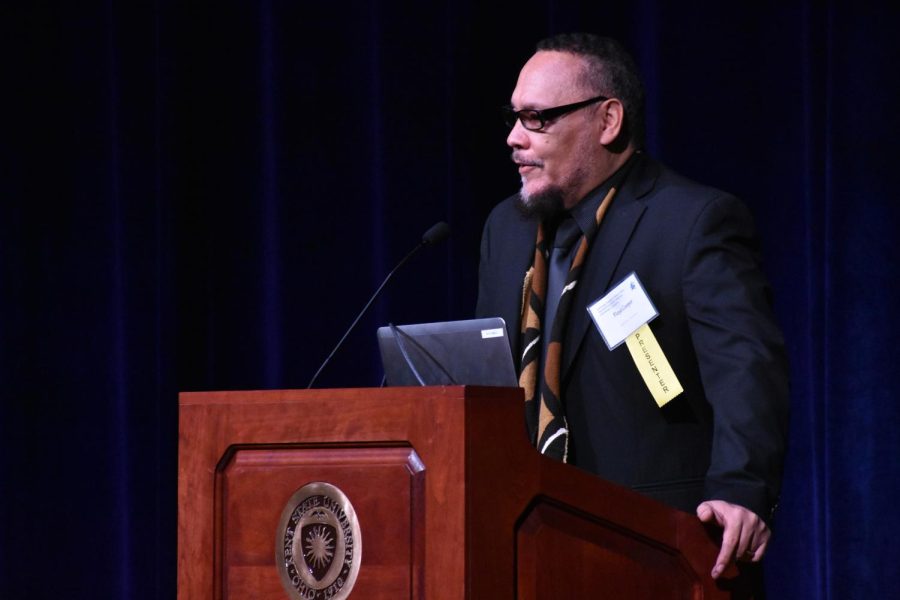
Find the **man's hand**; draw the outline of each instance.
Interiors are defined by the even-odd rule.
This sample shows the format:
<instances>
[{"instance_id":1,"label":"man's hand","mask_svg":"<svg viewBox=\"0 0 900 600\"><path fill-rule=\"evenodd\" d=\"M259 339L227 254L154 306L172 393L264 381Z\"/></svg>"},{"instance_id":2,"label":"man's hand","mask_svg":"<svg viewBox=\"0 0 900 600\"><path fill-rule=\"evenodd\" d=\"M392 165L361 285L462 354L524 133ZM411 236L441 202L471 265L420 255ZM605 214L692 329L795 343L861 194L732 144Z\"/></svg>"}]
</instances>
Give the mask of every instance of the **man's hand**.
<instances>
[{"instance_id":1,"label":"man's hand","mask_svg":"<svg viewBox=\"0 0 900 600\"><path fill-rule=\"evenodd\" d=\"M755 513L744 507L721 500L709 500L701 503L697 508L697 515L702 522L707 523L715 521L723 530L721 549L711 573L712 578L718 578L730 562L735 561L759 562L765 553L771 532L766 523Z\"/></svg>"}]
</instances>

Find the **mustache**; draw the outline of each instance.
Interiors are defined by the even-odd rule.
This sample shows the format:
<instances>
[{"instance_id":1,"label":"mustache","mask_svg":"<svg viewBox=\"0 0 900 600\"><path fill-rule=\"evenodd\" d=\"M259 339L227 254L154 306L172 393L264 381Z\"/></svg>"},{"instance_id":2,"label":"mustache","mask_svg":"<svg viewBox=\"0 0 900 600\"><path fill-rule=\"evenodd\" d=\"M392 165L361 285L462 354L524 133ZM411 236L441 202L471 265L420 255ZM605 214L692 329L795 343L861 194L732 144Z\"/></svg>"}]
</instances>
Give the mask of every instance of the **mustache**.
<instances>
[{"instance_id":1,"label":"mustache","mask_svg":"<svg viewBox=\"0 0 900 600\"><path fill-rule=\"evenodd\" d=\"M515 163L519 165L534 166L539 167L543 167L543 161L536 159L530 159L526 158L523 154L518 151L513 151L511 155L511 160Z\"/></svg>"}]
</instances>

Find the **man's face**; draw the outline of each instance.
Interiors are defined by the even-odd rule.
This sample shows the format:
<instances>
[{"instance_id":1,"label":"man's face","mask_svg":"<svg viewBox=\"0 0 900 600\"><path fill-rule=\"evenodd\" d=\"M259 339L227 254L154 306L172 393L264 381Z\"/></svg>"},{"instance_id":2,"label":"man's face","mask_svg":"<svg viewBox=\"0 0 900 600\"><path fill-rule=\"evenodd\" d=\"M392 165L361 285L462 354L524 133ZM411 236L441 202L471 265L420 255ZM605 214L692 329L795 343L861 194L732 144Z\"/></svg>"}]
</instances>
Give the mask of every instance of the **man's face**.
<instances>
[{"instance_id":1,"label":"man's face","mask_svg":"<svg viewBox=\"0 0 900 600\"><path fill-rule=\"evenodd\" d=\"M513 149L512 158L517 165L522 181L520 197L525 206L536 204L560 204L569 209L604 180L602 155L605 151L600 141L596 103L564 115L550 122L540 131L528 131L518 120L507 137L507 144ZM579 82L585 61L574 54L552 51L538 51L522 68L510 102L514 110L532 109L540 110L585 100L597 95L596 91L587 89Z\"/></svg>"}]
</instances>

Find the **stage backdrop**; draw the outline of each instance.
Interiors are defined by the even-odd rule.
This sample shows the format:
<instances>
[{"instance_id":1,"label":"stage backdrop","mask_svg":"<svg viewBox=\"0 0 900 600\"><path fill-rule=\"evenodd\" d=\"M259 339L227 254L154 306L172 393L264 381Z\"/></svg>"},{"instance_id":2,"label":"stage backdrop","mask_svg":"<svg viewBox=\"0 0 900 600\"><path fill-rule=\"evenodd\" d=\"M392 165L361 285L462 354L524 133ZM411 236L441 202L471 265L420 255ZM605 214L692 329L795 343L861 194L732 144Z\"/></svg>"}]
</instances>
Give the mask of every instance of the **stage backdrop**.
<instances>
[{"instance_id":1,"label":"stage backdrop","mask_svg":"<svg viewBox=\"0 0 900 600\"><path fill-rule=\"evenodd\" d=\"M38 0L0 8L0 47L3 81L0 159L0 598L171 599L175 592L177 399L178 390L303 387L377 283L433 222L446 219L454 230L449 243L422 251L405 269L322 376L321 386L377 385L381 379L373 333L378 324L466 318L474 311L479 230L489 209L518 186L498 115L535 40L553 32L588 30L616 36L634 50L648 89L649 152L687 175L741 195L755 212L792 362L793 392L790 451L776 534L766 565L771 598L875 598L896 594L900 436L894 353L899 340L897 268L900 216L893 184L898 156L898 10L884 5L834 2L754 3L635 2L628 6L591 1L281 2L58 2Z\"/></svg>"}]
</instances>

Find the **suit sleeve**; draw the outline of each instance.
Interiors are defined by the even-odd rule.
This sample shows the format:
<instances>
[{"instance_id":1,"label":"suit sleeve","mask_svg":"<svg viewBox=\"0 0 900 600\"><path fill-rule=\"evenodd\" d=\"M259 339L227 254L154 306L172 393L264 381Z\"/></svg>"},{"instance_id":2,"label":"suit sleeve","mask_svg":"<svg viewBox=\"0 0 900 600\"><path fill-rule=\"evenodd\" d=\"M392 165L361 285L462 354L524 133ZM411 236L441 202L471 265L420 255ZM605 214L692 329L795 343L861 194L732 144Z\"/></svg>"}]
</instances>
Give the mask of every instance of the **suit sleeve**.
<instances>
[{"instance_id":1,"label":"suit sleeve","mask_svg":"<svg viewBox=\"0 0 900 600\"><path fill-rule=\"evenodd\" d=\"M772 516L779 495L786 441L788 414L788 370L782 335L772 315L769 289L760 268L752 220L745 206L734 197L721 196L708 204L694 223L684 262L683 290L692 341L695 348L706 398L713 410L713 434L710 466L706 476L704 495L705 499L720 499L747 507L768 521Z\"/></svg>"}]
</instances>

